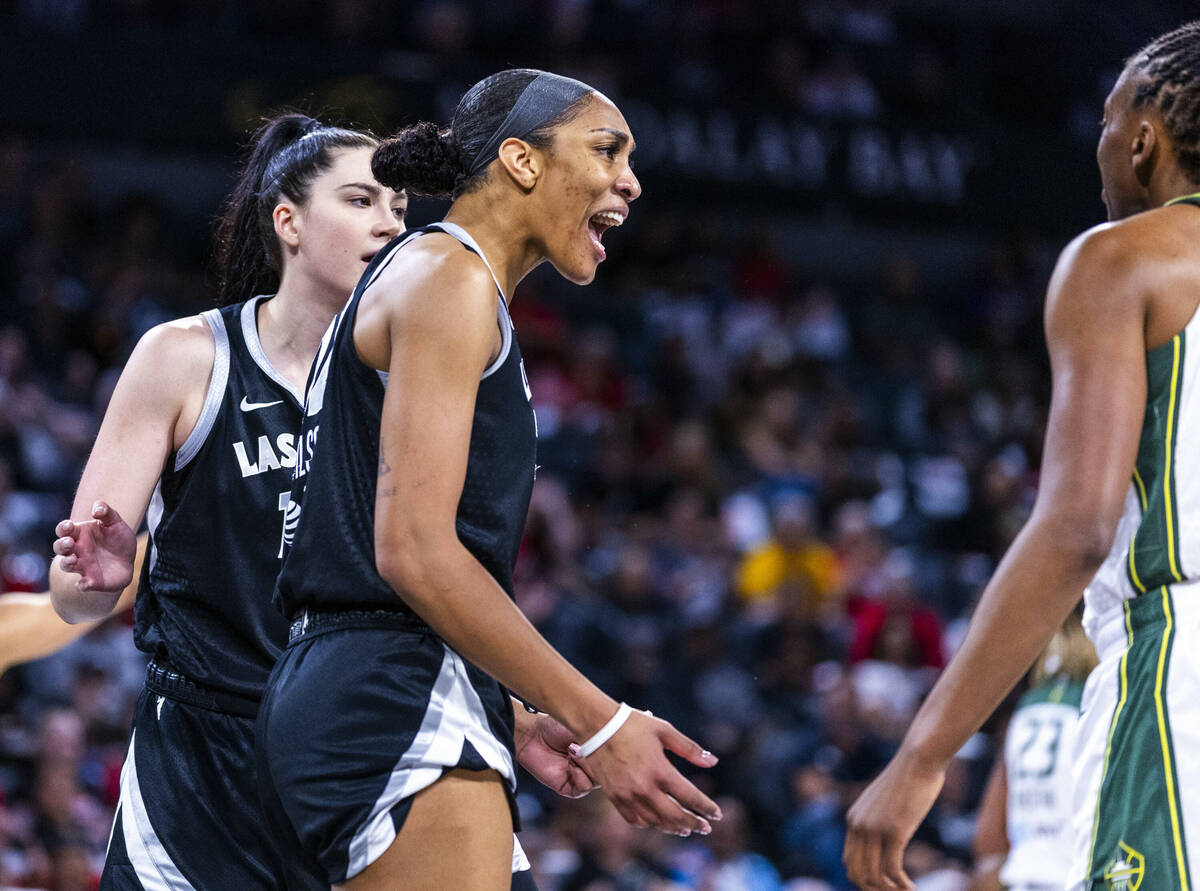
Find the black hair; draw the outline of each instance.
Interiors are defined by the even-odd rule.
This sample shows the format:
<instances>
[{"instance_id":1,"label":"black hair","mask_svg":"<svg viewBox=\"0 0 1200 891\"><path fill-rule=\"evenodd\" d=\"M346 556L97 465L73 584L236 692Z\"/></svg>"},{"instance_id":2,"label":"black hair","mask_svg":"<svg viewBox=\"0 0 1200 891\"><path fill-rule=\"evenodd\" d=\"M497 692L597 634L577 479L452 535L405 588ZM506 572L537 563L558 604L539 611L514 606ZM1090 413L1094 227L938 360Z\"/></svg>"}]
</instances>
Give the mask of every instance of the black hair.
<instances>
[{"instance_id":1,"label":"black hair","mask_svg":"<svg viewBox=\"0 0 1200 891\"><path fill-rule=\"evenodd\" d=\"M215 228L215 249L219 303L224 306L258 294L271 293L278 289L282 269L282 254L274 230L272 212L283 197L303 206L307 200L312 182L333 163L333 152L338 149L377 147L380 142L369 132L326 126L314 118L298 113L285 113L270 119L253 134L247 157L233 190L223 207Z\"/></svg>"},{"instance_id":2,"label":"black hair","mask_svg":"<svg viewBox=\"0 0 1200 891\"><path fill-rule=\"evenodd\" d=\"M1195 183L1200 183L1200 21L1192 21L1155 39L1128 59L1126 64L1146 77L1138 86L1133 103L1135 108L1151 102L1159 111L1184 173Z\"/></svg>"},{"instance_id":3,"label":"black hair","mask_svg":"<svg viewBox=\"0 0 1200 891\"><path fill-rule=\"evenodd\" d=\"M525 89L542 72L532 69L509 69L492 75L478 82L465 93L456 107L450 127L444 130L431 123L423 122L403 129L380 145L372 158L372 170L378 182L395 189L433 197L455 199L479 186L487 179L487 167L472 175L470 171L471 162L500 126ZM552 144L554 129L576 117L591 94L585 95L535 130L519 137L533 146L547 150Z\"/></svg>"}]
</instances>

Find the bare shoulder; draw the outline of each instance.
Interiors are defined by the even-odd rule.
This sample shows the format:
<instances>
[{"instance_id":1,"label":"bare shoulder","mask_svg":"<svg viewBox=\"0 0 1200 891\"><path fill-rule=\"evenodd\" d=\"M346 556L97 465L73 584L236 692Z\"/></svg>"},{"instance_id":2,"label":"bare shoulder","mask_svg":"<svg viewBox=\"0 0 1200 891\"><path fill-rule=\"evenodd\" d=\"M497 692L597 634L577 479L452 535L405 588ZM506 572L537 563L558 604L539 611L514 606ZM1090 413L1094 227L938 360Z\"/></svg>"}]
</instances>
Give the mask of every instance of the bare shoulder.
<instances>
[{"instance_id":1,"label":"bare shoulder","mask_svg":"<svg viewBox=\"0 0 1200 891\"><path fill-rule=\"evenodd\" d=\"M1068 260L1074 265L1082 265L1082 272L1093 270L1104 274L1133 275L1149 278L1176 273L1175 264L1182 264L1190 269L1200 269L1200 252L1196 249L1200 235L1200 209L1189 205L1175 205L1146 211L1115 222L1102 224L1087 230L1070 243L1059 261Z\"/></svg>"},{"instance_id":2,"label":"bare shoulder","mask_svg":"<svg viewBox=\"0 0 1200 891\"><path fill-rule=\"evenodd\" d=\"M137 383L144 384L150 389L165 390L169 395L184 399L192 391L205 389L213 368L216 348L211 328L201 316L195 315L160 324L150 329L142 336L130 357L123 376L133 375Z\"/></svg>"},{"instance_id":3,"label":"bare shoulder","mask_svg":"<svg viewBox=\"0 0 1200 891\"><path fill-rule=\"evenodd\" d=\"M1055 276L1108 276L1114 273L1123 273L1124 268L1131 265L1137 256L1135 236L1126 221L1096 225L1077 236L1061 251L1055 270Z\"/></svg>"},{"instance_id":4,"label":"bare shoulder","mask_svg":"<svg viewBox=\"0 0 1200 891\"><path fill-rule=\"evenodd\" d=\"M1057 313L1075 313L1133 318L1144 314L1150 276L1155 275L1154 264L1148 262L1143 249L1146 236L1141 229L1141 222L1132 218L1123 221L1102 224L1085 231L1070 242L1060 255L1051 278L1047 294L1047 320Z\"/></svg>"},{"instance_id":5,"label":"bare shoulder","mask_svg":"<svg viewBox=\"0 0 1200 891\"><path fill-rule=\"evenodd\" d=\"M496 309L496 286L488 267L480 257L451 236L440 233L432 233L407 244L369 287L377 293L363 296L388 303L389 314L398 314L407 320L423 319L467 321L477 316L494 320Z\"/></svg>"},{"instance_id":6,"label":"bare shoulder","mask_svg":"<svg viewBox=\"0 0 1200 891\"><path fill-rule=\"evenodd\" d=\"M1137 325L1143 336L1146 348L1154 348L1178 332L1195 315L1200 287L1200 209L1186 205L1175 205L1142 212L1117 222L1094 227L1077 238L1061 253L1047 296L1047 325L1057 317L1070 326L1099 318L1107 323Z\"/></svg>"},{"instance_id":7,"label":"bare shoulder","mask_svg":"<svg viewBox=\"0 0 1200 891\"><path fill-rule=\"evenodd\" d=\"M214 338L210 326L201 315L194 315L162 323L151 328L140 338L137 350L151 352L160 358L174 359L180 362L194 361L207 355L210 361L215 352Z\"/></svg>"}]
</instances>

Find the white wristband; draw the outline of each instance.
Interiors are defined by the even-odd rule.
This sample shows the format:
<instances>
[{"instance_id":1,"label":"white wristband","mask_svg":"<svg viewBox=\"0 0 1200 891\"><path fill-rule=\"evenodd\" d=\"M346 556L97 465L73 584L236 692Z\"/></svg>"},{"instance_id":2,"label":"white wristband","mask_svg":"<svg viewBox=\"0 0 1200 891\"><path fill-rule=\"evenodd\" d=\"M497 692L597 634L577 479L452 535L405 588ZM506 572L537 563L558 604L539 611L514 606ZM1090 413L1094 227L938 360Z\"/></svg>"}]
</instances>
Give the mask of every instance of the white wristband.
<instances>
[{"instance_id":1,"label":"white wristband","mask_svg":"<svg viewBox=\"0 0 1200 891\"><path fill-rule=\"evenodd\" d=\"M586 757L591 755L616 734L633 712L632 707L622 701L613 717L592 737L580 746L579 753L581 757Z\"/></svg>"}]
</instances>

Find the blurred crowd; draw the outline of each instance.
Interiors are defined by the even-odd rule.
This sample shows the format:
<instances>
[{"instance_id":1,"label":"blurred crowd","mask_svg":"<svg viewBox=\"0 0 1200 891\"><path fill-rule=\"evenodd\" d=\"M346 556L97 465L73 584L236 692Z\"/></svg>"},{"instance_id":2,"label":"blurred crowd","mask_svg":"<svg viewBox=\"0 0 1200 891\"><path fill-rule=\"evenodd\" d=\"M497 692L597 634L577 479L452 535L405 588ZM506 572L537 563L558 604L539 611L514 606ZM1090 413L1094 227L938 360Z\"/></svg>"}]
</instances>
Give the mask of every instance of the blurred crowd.
<instances>
[{"instance_id":1,"label":"blurred crowd","mask_svg":"<svg viewBox=\"0 0 1200 891\"><path fill-rule=\"evenodd\" d=\"M947 294L930 293L911 258L891 258L876 289L856 294L804 279L773 244L771 230L751 225L734 238L713 219L665 215L651 219L615 249L623 264L601 285L609 317L575 320L555 309L569 299L549 277L533 282L513 307L539 416L541 469L518 575L518 601L554 644L615 696L667 716L723 759L705 782L729 815L708 841L669 842L620 829L579 839L575 813L540 796L538 808L563 888L779 888L791 880L847 887L840 863L845 808L888 759L922 697L958 643L974 600L1032 505L1047 391L1040 323L1040 293L1048 271L1036 253L1018 241L994 245L980 257L976 275ZM969 867L974 808L992 753L986 736L966 747L909 856L912 872L931 881L960 881Z\"/></svg>"},{"instance_id":2,"label":"blurred crowd","mask_svg":"<svg viewBox=\"0 0 1200 891\"><path fill-rule=\"evenodd\" d=\"M974 599L1032 504L1048 388L1039 322L1047 259L1018 238L997 240L979 255L975 273L948 289L930 290L914 258L889 257L874 288L858 291L805 278L768 221L740 221L651 209L611 239L613 259L583 292L540 272L524 282L512 306L540 422L539 473L516 582L519 604L555 645L612 695L670 719L722 758L700 781L722 804L726 817L708 839L681 840L630 829L598 796L568 804L526 779L521 798L526 844L546 890L847 888L840 861L845 807L891 754L917 704L958 642ZM0 151L0 571L5 591L43 588L53 524L69 512L72 491L122 362L147 327L209 305L202 245L175 238L172 215L155 195L131 195L105 208L93 205L79 165L36 159L28 141L12 137ZM123 620L115 619L60 655L0 677L0 885L90 889L103 856L141 663ZM969 868L972 816L992 753L983 735L964 750L909 856L912 873L933 887L960 881Z\"/></svg>"},{"instance_id":3,"label":"blurred crowd","mask_svg":"<svg viewBox=\"0 0 1200 891\"><path fill-rule=\"evenodd\" d=\"M777 0L747 5L714 0L687 4L687 16L680 16L680 4L633 0L426 0L408 5L372 0L17 0L8 4L17 22L65 35L105 29L173 30L233 41L266 37L320 45L340 51L402 48L425 56L439 69L450 72L489 70L510 66L513 48L520 45L525 64L582 73L588 82L607 89L635 88L643 96L712 102L767 102L816 114L866 119L878 117L887 98L895 111L941 113L950 95L946 58L927 32L914 46L904 42L908 34L885 0L823 0L805 3ZM886 76L898 62L908 69L904 77Z\"/></svg>"},{"instance_id":4,"label":"blurred crowd","mask_svg":"<svg viewBox=\"0 0 1200 891\"><path fill-rule=\"evenodd\" d=\"M515 586L520 606L557 648L613 696L667 718L722 759L696 778L726 813L710 837L683 840L627 827L599 795L567 803L525 778L520 797L525 843L543 891L841 891L849 886L840 862L846 807L892 754L919 702L961 639L975 599L1032 506L1049 390L1040 312L1051 259L1024 235L992 236L960 279L932 285L921 256L862 257L880 270L872 287L812 278L778 220L723 216L718 206L688 214L642 201L612 243L597 283L582 291L540 271L523 283L512 306L540 426L539 471ZM68 34L106 28L175 28L375 50L402 32L413 49L455 72L503 67L514 41L540 49L522 62L569 69L614 92L721 103L774 103L812 116L921 121L976 113L951 86L969 74L998 101L1029 78L999 57L983 69L954 49L953 30L915 26L902 4L875 0L748 4L703 0L680 19L672 4L637 0L426 0L422 2L274 0L0 0L0 19ZM83 166L25 136L0 130L0 590L42 590L54 523L69 513L73 489L120 369L139 336L156 323L211 306L205 242L151 191L99 203ZM115 618L57 656L0 675L0 886L92 890L103 857L142 666L125 619ZM987 727L954 760L942 794L908 854L907 869L925 891L963 887L970 870L974 815L997 741ZM1014 103L999 110L1007 123L1069 113L1068 102Z\"/></svg>"},{"instance_id":5,"label":"blurred crowd","mask_svg":"<svg viewBox=\"0 0 1200 891\"><path fill-rule=\"evenodd\" d=\"M1131 30L1178 23L1192 11L1186 0L1157 0L1151 5L1108 0L1032 0L987 4L969 12L953 4L900 0L763 0L750 4L719 0L454 0L424 0L401 4L380 0L0 0L0 23L54 41L95 33L168 37L183 44L243 46L251 53L265 42L357 60L367 70L390 67L399 72L442 75L455 83L516 64L568 71L608 92L651 101L794 112L817 118L891 122L907 126L952 123L997 129L1025 125L1060 127L1065 105L1082 94L1092 101L1097 69L1081 59L1110 45L1127 48ZM1055 28L1087 28L1066 41ZM1083 126L1090 141L1094 114L1089 106ZM1110 69L1120 58L1101 56Z\"/></svg>"}]
</instances>

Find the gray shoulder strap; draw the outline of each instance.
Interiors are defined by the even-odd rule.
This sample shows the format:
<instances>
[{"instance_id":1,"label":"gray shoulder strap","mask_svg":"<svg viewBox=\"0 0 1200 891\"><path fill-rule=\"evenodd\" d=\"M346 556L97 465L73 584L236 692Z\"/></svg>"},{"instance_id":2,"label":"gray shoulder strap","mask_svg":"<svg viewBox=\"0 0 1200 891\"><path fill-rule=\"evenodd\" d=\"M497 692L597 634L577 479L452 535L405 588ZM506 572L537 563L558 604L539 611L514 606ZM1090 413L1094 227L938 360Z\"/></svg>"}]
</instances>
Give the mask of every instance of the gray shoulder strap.
<instances>
[{"instance_id":1,"label":"gray shoulder strap","mask_svg":"<svg viewBox=\"0 0 1200 891\"><path fill-rule=\"evenodd\" d=\"M214 363L202 409L193 429L177 453L174 468L177 472L188 464L200 450L207 438L215 421L225 393L230 369L230 350L229 341L223 318L219 310L213 309L200 314L211 328L215 343Z\"/></svg>"}]
</instances>

